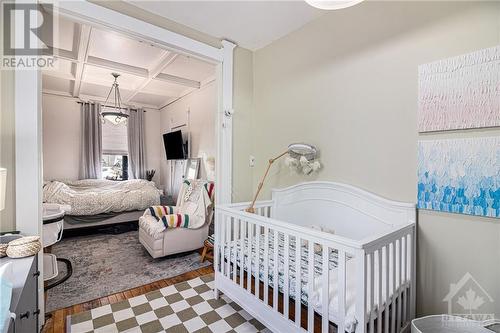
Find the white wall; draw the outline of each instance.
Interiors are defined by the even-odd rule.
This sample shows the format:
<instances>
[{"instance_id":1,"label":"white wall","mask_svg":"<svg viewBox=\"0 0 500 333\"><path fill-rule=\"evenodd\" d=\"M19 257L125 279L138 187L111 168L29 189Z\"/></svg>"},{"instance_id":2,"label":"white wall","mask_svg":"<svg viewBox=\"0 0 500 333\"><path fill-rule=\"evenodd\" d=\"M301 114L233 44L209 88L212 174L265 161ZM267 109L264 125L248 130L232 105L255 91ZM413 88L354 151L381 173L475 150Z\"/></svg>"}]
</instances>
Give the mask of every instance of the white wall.
<instances>
[{"instance_id":1,"label":"white wall","mask_svg":"<svg viewBox=\"0 0 500 333\"><path fill-rule=\"evenodd\" d=\"M320 149L324 168L316 177L306 178L293 175L282 165L273 166L264 195L269 195L268 189L315 178L349 183L393 199L416 202L416 146L418 138L416 126L417 94L417 65L500 44L500 2L392 2L368 1L351 8L330 12L287 36L254 53L254 111L251 131L246 130L238 140L252 140L257 163L253 176L254 189L269 158L282 151L291 142L302 141L314 144ZM500 316L500 220L422 211L419 213L418 244L418 314L442 313L448 310L443 300L449 289L450 284L458 281L466 272L470 272L495 300L494 311ZM426 135L424 138L493 135L500 135L500 129ZM235 151L235 158L249 159Z\"/></svg>"},{"instance_id":2,"label":"white wall","mask_svg":"<svg viewBox=\"0 0 500 333\"><path fill-rule=\"evenodd\" d=\"M233 202L245 202L251 200L254 187L253 184L253 170L249 165L249 155L253 153L253 136L259 132L259 127L254 133L252 124L253 114L253 90L254 86L253 75L253 52L243 48L237 47L234 53L234 67L233 80L234 84L233 103L235 112L233 116L233 175L232 194Z\"/></svg>"},{"instance_id":3,"label":"white wall","mask_svg":"<svg viewBox=\"0 0 500 333\"><path fill-rule=\"evenodd\" d=\"M145 139L146 161L147 169L155 169L156 171L155 175L153 179L157 187L161 189L161 166L162 156L164 156L163 142L162 142L160 118L161 116L159 110L147 110L145 117Z\"/></svg>"},{"instance_id":4,"label":"white wall","mask_svg":"<svg viewBox=\"0 0 500 333\"><path fill-rule=\"evenodd\" d=\"M200 178L206 178L206 172L203 160L204 157L215 157L216 150L215 123L215 118L217 110L217 86L215 80L201 88L165 107L161 111L161 134L169 132L171 128L183 124L187 124L189 110L189 123L191 158L202 158L200 170ZM165 189L170 183L170 168L164 152L163 144L162 142L161 167L161 182ZM180 129L185 133L188 131L186 127Z\"/></svg>"},{"instance_id":5,"label":"white wall","mask_svg":"<svg viewBox=\"0 0 500 333\"><path fill-rule=\"evenodd\" d=\"M44 180L63 179L69 179L73 180L79 178L79 169L81 158L81 127L80 106L75 99L47 94L43 94L42 100L43 138L43 160ZM157 173L153 180L159 185L160 154L161 156L160 115L159 110L147 109L145 119L146 135L145 139L146 151L146 161L147 169L156 169Z\"/></svg>"},{"instance_id":6,"label":"white wall","mask_svg":"<svg viewBox=\"0 0 500 333\"><path fill-rule=\"evenodd\" d=\"M80 106L75 99L51 95L43 94L42 99L42 124L43 128L42 132L43 144L43 164L44 180L66 179L71 180L79 179L79 172L81 157L81 123Z\"/></svg>"}]
</instances>

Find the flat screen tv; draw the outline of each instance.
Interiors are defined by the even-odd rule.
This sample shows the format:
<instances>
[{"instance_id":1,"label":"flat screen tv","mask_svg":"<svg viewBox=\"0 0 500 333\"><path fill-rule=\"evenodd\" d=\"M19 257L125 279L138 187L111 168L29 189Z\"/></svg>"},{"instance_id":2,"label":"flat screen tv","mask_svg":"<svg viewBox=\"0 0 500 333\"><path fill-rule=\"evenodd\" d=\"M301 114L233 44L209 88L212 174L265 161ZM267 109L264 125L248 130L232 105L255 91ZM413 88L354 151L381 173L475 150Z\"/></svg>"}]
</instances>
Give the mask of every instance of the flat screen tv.
<instances>
[{"instance_id":1,"label":"flat screen tv","mask_svg":"<svg viewBox=\"0 0 500 333\"><path fill-rule=\"evenodd\" d=\"M183 141L182 134L181 130L163 134L163 139L166 155L167 160L171 160L186 159L186 154Z\"/></svg>"}]
</instances>

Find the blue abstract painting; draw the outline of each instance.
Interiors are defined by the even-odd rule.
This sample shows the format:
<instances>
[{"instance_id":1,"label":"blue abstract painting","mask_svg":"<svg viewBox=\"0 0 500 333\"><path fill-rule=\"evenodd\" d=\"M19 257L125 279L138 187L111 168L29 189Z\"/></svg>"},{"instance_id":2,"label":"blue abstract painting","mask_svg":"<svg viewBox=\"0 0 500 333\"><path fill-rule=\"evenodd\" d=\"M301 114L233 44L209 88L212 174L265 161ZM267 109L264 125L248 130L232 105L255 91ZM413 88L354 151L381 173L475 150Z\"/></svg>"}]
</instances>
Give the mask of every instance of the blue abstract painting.
<instances>
[{"instance_id":1,"label":"blue abstract painting","mask_svg":"<svg viewBox=\"0 0 500 333\"><path fill-rule=\"evenodd\" d=\"M418 141L418 208L447 212L500 218L500 137L480 137L478 138L435 140Z\"/></svg>"}]
</instances>

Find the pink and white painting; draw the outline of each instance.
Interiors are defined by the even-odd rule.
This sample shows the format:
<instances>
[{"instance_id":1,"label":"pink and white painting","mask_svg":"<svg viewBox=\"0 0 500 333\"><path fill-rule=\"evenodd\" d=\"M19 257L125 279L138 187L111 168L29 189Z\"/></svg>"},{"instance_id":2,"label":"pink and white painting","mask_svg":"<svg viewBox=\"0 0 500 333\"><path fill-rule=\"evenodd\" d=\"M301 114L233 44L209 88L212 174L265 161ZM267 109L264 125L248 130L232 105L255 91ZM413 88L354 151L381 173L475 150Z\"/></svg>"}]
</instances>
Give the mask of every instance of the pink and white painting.
<instances>
[{"instance_id":1,"label":"pink and white painting","mask_svg":"<svg viewBox=\"0 0 500 333\"><path fill-rule=\"evenodd\" d=\"M418 121L418 132L425 132L475 128L493 127L500 126L500 46L490 48L419 66Z\"/></svg>"}]
</instances>

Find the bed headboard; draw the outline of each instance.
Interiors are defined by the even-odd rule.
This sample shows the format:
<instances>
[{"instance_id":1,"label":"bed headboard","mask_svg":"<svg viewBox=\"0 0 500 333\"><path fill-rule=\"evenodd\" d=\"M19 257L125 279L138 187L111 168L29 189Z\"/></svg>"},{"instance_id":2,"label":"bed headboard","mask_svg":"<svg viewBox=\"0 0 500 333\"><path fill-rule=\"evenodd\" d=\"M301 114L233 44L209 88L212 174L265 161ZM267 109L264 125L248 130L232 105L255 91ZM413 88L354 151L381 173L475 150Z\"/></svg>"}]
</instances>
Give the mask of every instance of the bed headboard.
<instances>
[{"instance_id":1,"label":"bed headboard","mask_svg":"<svg viewBox=\"0 0 500 333\"><path fill-rule=\"evenodd\" d=\"M355 239L363 239L375 233L388 231L395 227L415 222L416 218L415 204L392 201L372 193L350 185L333 182L314 181L303 183L286 188L272 190L272 198L274 202L273 213L273 218L304 226L320 225L324 227L333 228L336 234Z\"/></svg>"}]
</instances>

